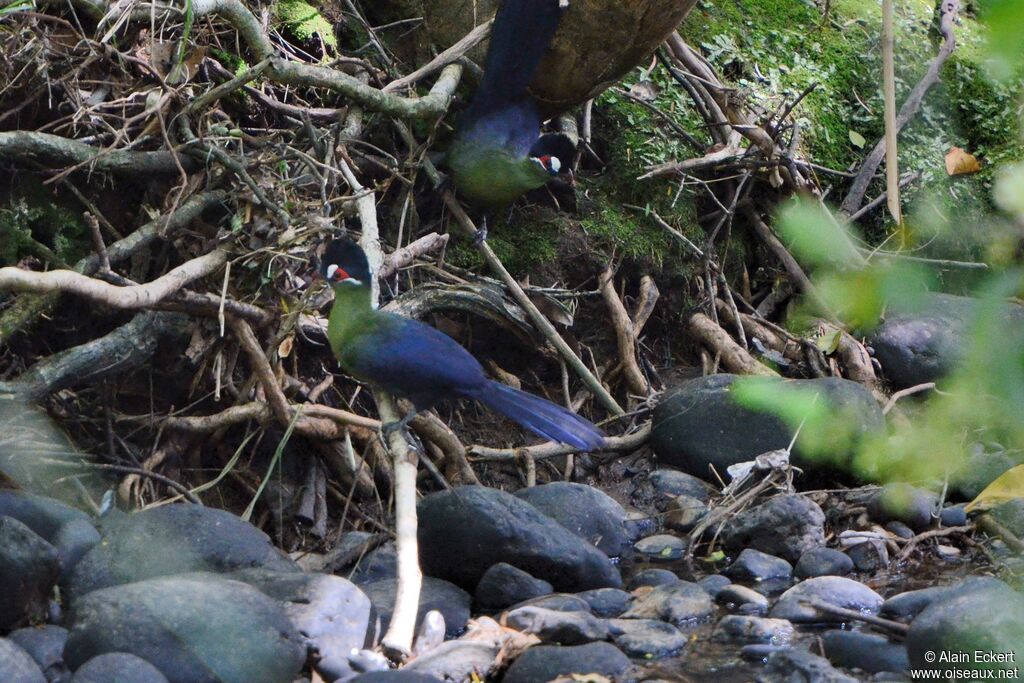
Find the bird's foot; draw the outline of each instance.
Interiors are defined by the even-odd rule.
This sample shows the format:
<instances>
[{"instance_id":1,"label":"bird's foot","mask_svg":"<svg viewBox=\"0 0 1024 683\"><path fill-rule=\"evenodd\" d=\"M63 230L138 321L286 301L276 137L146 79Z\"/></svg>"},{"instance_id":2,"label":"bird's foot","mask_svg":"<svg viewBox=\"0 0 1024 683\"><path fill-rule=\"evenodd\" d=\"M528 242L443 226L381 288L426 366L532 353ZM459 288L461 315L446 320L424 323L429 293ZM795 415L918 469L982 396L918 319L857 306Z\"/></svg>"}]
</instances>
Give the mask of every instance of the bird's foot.
<instances>
[{"instance_id":1,"label":"bird's foot","mask_svg":"<svg viewBox=\"0 0 1024 683\"><path fill-rule=\"evenodd\" d=\"M409 425L416 415L417 411L411 411L398 421L386 423L381 425L381 433L385 440L393 433L400 432L404 434L408 437L408 431Z\"/></svg>"},{"instance_id":2,"label":"bird's foot","mask_svg":"<svg viewBox=\"0 0 1024 683\"><path fill-rule=\"evenodd\" d=\"M481 224L474 235L474 244L478 245L486 241L488 233L486 216L481 219Z\"/></svg>"}]
</instances>

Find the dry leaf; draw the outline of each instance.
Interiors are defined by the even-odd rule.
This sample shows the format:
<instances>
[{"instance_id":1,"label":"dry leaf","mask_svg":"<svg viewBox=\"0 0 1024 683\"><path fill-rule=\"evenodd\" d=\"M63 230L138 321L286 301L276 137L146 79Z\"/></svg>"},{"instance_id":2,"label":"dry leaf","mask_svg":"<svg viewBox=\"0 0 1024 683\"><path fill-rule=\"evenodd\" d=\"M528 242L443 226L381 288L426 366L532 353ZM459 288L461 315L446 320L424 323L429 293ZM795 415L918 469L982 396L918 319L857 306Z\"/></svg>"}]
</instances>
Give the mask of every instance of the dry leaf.
<instances>
[{"instance_id":1,"label":"dry leaf","mask_svg":"<svg viewBox=\"0 0 1024 683\"><path fill-rule=\"evenodd\" d=\"M294 336L290 335L283 340L279 345L278 350L278 354L279 358L283 359L288 357L292 350L294 342Z\"/></svg>"},{"instance_id":2,"label":"dry leaf","mask_svg":"<svg viewBox=\"0 0 1024 683\"><path fill-rule=\"evenodd\" d=\"M957 147L952 147L945 157L945 163L948 176L962 175L975 173L981 170L981 165L975 156L961 148Z\"/></svg>"},{"instance_id":3,"label":"dry leaf","mask_svg":"<svg viewBox=\"0 0 1024 683\"><path fill-rule=\"evenodd\" d=\"M1009 469L992 482L972 501L965 507L968 512L981 509L988 509L1000 503L1017 498L1024 499L1024 464Z\"/></svg>"}]
</instances>

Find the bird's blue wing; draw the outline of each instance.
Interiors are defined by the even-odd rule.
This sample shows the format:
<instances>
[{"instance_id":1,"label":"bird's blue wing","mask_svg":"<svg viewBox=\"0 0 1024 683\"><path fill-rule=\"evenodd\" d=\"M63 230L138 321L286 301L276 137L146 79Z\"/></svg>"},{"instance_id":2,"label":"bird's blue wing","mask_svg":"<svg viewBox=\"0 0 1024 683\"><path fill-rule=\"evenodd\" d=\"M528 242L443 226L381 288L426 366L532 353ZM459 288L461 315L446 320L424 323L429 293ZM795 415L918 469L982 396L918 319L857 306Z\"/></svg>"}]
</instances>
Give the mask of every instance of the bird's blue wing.
<instances>
[{"instance_id":1,"label":"bird's blue wing","mask_svg":"<svg viewBox=\"0 0 1024 683\"><path fill-rule=\"evenodd\" d=\"M392 314L383 314L376 325L351 340L348 348L341 349L341 360L344 367L357 377L377 384L390 392L411 399L418 408L425 408L437 401L472 392L488 381L480 364L471 354L449 336L426 324Z\"/></svg>"}]
</instances>

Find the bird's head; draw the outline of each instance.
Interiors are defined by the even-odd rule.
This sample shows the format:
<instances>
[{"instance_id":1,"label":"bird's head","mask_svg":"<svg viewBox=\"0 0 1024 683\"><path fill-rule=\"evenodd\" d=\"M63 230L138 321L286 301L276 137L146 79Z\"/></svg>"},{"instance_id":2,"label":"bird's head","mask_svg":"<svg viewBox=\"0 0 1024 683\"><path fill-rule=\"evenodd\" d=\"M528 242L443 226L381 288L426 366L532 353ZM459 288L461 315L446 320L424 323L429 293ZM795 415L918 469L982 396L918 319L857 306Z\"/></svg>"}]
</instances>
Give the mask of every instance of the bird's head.
<instances>
[{"instance_id":1,"label":"bird's head","mask_svg":"<svg viewBox=\"0 0 1024 683\"><path fill-rule=\"evenodd\" d=\"M362 248L355 242L348 238L341 238L332 241L328 246L321 261L319 270L320 274L333 288L369 286L371 277L367 258Z\"/></svg>"},{"instance_id":2,"label":"bird's head","mask_svg":"<svg viewBox=\"0 0 1024 683\"><path fill-rule=\"evenodd\" d=\"M562 166L560 159L556 156L550 155L544 155L537 157L530 157L532 161L539 165L551 176L556 176L560 173Z\"/></svg>"}]
</instances>

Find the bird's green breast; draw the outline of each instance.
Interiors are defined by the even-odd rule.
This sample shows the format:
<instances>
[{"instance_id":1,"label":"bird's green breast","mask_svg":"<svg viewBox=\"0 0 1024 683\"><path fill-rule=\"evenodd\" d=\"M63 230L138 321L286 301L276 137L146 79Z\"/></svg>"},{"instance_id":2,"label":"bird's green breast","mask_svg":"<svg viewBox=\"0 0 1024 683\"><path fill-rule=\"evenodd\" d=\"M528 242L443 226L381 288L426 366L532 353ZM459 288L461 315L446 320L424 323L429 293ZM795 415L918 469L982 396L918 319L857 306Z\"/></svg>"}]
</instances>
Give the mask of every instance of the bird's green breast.
<instances>
[{"instance_id":1,"label":"bird's green breast","mask_svg":"<svg viewBox=\"0 0 1024 683\"><path fill-rule=\"evenodd\" d=\"M386 323L386 319L376 313L370 304L370 294L369 287L335 288L335 299L328 321L327 334L330 348L342 367L348 372L361 379L358 369L360 354L372 353L372 349L368 347L367 338L376 331L379 326Z\"/></svg>"},{"instance_id":2,"label":"bird's green breast","mask_svg":"<svg viewBox=\"0 0 1024 683\"><path fill-rule=\"evenodd\" d=\"M464 141L456 141L448 151L447 164L452 173L454 184L460 195L473 204L484 206L506 206L526 192L544 185L550 177L542 167L528 158L517 158L500 148L490 148Z\"/></svg>"}]
</instances>

